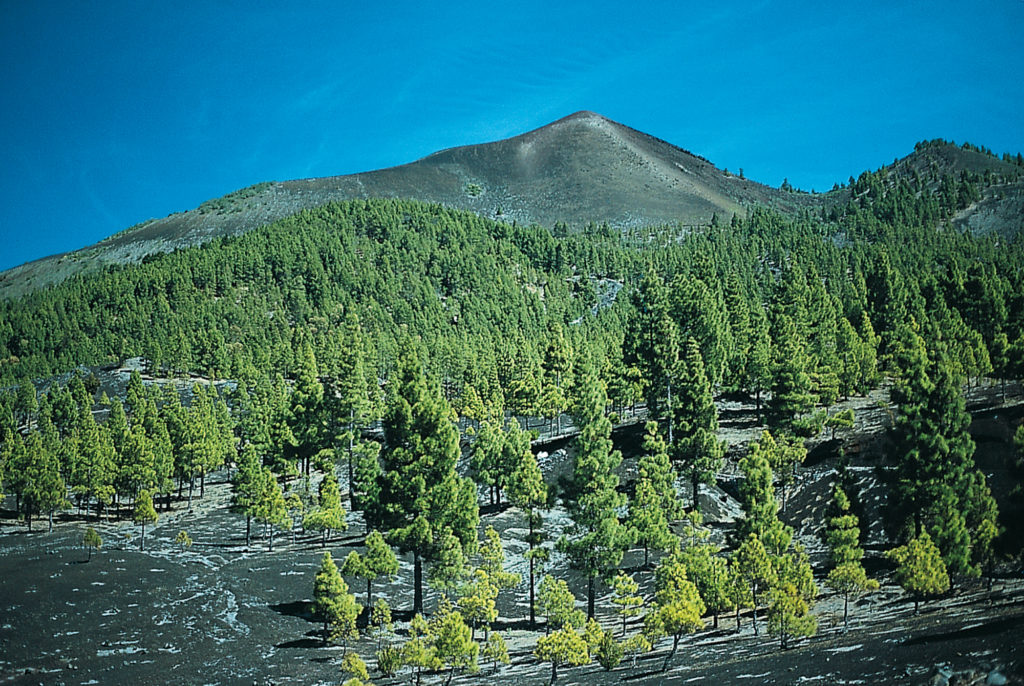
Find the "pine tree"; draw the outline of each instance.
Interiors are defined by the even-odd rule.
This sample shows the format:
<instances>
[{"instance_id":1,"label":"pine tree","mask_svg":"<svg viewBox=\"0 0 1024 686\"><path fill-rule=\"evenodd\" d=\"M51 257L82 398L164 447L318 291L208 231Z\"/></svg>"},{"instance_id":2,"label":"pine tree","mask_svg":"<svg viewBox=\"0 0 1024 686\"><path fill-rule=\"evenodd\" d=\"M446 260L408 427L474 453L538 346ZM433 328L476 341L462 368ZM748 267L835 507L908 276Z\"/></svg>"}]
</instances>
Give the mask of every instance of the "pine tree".
<instances>
[{"instance_id":1,"label":"pine tree","mask_svg":"<svg viewBox=\"0 0 1024 686\"><path fill-rule=\"evenodd\" d=\"M263 523L268 533L268 550L273 551L274 528L278 527L283 528L290 528L292 524L281 488L273 472L265 466L262 470L254 514L254 518L259 522Z\"/></svg>"},{"instance_id":2,"label":"pine tree","mask_svg":"<svg viewBox=\"0 0 1024 686\"><path fill-rule=\"evenodd\" d=\"M402 647L402 657L404 663L416 669L416 684L419 685L422 670L440 670L443 666L443 662L438 658L435 648L435 640L431 626L420 614L415 614L410 624L409 639Z\"/></svg>"},{"instance_id":3,"label":"pine tree","mask_svg":"<svg viewBox=\"0 0 1024 686\"><path fill-rule=\"evenodd\" d=\"M545 575L539 586L538 593L538 611L548 619L546 629L549 630L553 627L557 629L566 628L578 629L584 626L585 620L585 613L575 608L576 600L564 580L556 579L549 575Z\"/></svg>"},{"instance_id":4,"label":"pine tree","mask_svg":"<svg viewBox=\"0 0 1024 686\"><path fill-rule=\"evenodd\" d=\"M566 408L565 395L566 377L571 368L572 362L572 351L565 337L564 332L560 324L553 322L548 330L547 343L542 361L543 381L541 400L541 404L545 411L544 415L557 420L555 435L561 435L561 414Z\"/></svg>"},{"instance_id":5,"label":"pine tree","mask_svg":"<svg viewBox=\"0 0 1024 686\"><path fill-rule=\"evenodd\" d=\"M246 519L246 548L250 547L251 521L256 514L263 488L263 473L256 452L256 448L253 444L249 444L242 450L236 471L232 478L232 495L230 509L234 513L244 515Z\"/></svg>"},{"instance_id":6,"label":"pine tree","mask_svg":"<svg viewBox=\"0 0 1024 686\"><path fill-rule=\"evenodd\" d=\"M319 503L316 509L306 514L302 523L304 530L321 531L321 547L326 547L331 531L343 531L347 529L346 513L341 503L340 491L337 480L332 469L323 478L319 487Z\"/></svg>"},{"instance_id":7,"label":"pine tree","mask_svg":"<svg viewBox=\"0 0 1024 686\"><path fill-rule=\"evenodd\" d=\"M720 555L719 547L710 543L702 543L684 548L679 559L686 568L688 576L695 585L708 611L712 613L715 629L719 627L719 614L735 607L734 595L731 591L732 581L732 571L726 559Z\"/></svg>"},{"instance_id":8,"label":"pine tree","mask_svg":"<svg viewBox=\"0 0 1024 686\"><path fill-rule=\"evenodd\" d=\"M92 526L87 528L83 536L83 546L87 548L89 553L88 560L86 561L91 561L91 555L94 550L98 552L102 545L102 539Z\"/></svg>"},{"instance_id":9,"label":"pine tree","mask_svg":"<svg viewBox=\"0 0 1024 686\"><path fill-rule=\"evenodd\" d=\"M337 364L334 374L333 393L325 396L325 403L335 422L340 422L345 429L339 438L347 445L347 457L350 506L353 510L361 509L355 487L356 447L361 443L360 430L370 412L371 404L367 392L368 384L365 366L365 345L358 315L349 311L344 320Z\"/></svg>"},{"instance_id":10,"label":"pine tree","mask_svg":"<svg viewBox=\"0 0 1024 686\"><path fill-rule=\"evenodd\" d=\"M718 413L713 401L711 385L705 373L703 360L696 340L692 337L687 340L685 356L682 366L683 371L672 411L679 437L673 447L673 458L682 465L683 472L689 476L692 489L692 501L694 509L700 510L698 495L700 484L712 485L723 460L725 445L718 440Z\"/></svg>"},{"instance_id":11,"label":"pine tree","mask_svg":"<svg viewBox=\"0 0 1024 686\"><path fill-rule=\"evenodd\" d=\"M734 556L735 567L739 577L744 581L749 591L749 597L751 601L753 626L755 635L758 635L757 610L761 593L771 588L777 577L764 545L756 535L752 533L741 543Z\"/></svg>"},{"instance_id":12,"label":"pine tree","mask_svg":"<svg viewBox=\"0 0 1024 686\"><path fill-rule=\"evenodd\" d=\"M916 535L926 530L941 552L948 572L960 576L977 576L981 571L971 560L972 533L986 516L975 514L981 511L990 512L988 519L998 515L993 500L980 495L972 500L972 493L981 494L984 490L971 487L978 479L973 458L975 445L968 431L971 419L967 411L959 380L941 349L930 361L923 339L914 332L912 324L903 327L894 349L894 360L904 372L891 392L898 409L893 434L897 453L901 458L897 466L897 497L902 513L912 522ZM973 528L967 521L968 514L972 516Z\"/></svg>"},{"instance_id":13,"label":"pine tree","mask_svg":"<svg viewBox=\"0 0 1024 686\"><path fill-rule=\"evenodd\" d=\"M454 534L464 548L470 550L476 545L476 530L479 517L475 484L456 475L455 466L459 456L458 433L449 418L451 410L438 392L430 390L411 342L406 341L395 374L388 387L388 408L383 422L385 445L382 459L386 467L381 476L379 503L367 516L372 525L380 524L391 530L393 539L403 551L413 552L414 561L414 613L422 610L422 565L424 560L433 560L439 553L446 533Z\"/></svg>"},{"instance_id":14,"label":"pine tree","mask_svg":"<svg viewBox=\"0 0 1024 686\"><path fill-rule=\"evenodd\" d=\"M741 538L747 534L754 534L760 537L766 533L777 519L778 507L774 496L773 475L771 464L772 456L778 451L778 444L768 431L764 431L757 442L752 443L749 453L740 460L739 466L744 478L740 485L740 500L746 515L737 528L738 534Z\"/></svg>"},{"instance_id":15,"label":"pine tree","mask_svg":"<svg viewBox=\"0 0 1024 686\"><path fill-rule=\"evenodd\" d=\"M686 568L677 556L664 558L656 571L654 609L645 618L645 632L652 640L662 636L673 636L673 646L663 665L662 671L666 670L678 647L682 634L694 632L704 627L702 618L706 608L695 585L688 579Z\"/></svg>"},{"instance_id":16,"label":"pine tree","mask_svg":"<svg viewBox=\"0 0 1024 686\"><path fill-rule=\"evenodd\" d=\"M577 416L591 420L583 426L574 460L574 468L571 487L567 493L567 507L573 522L558 544L559 549L567 554L572 567L581 571L587 579L588 617L593 618L597 581L620 562L629 536L628 530L618 522L617 508L625 504L625 498L615 490L619 482L616 471L621 461L621 453L612 450L611 423L603 414L607 401L603 386L592 365L587 365L580 376L577 387Z\"/></svg>"},{"instance_id":17,"label":"pine tree","mask_svg":"<svg viewBox=\"0 0 1024 686\"><path fill-rule=\"evenodd\" d=\"M811 414L817 400L812 393L812 381L809 374L811 363L805 351L805 344L794 322L787 316L781 315L773 341L775 342L771 391L772 395L768 405L768 417L770 425L782 432L805 437L816 434L817 422Z\"/></svg>"},{"instance_id":18,"label":"pine tree","mask_svg":"<svg viewBox=\"0 0 1024 686\"><path fill-rule=\"evenodd\" d=\"M326 425L324 414L324 389L318 375L317 362L310 344L305 343L302 348L300 364L292 393L289 399L288 424L295 441L293 454L303 472L309 475L312 458L327 446Z\"/></svg>"},{"instance_id":19,"label":"pine tree","mask_svg":"<svg viewBox=\"0 0 1024 686\"><path fill-rule=\"evenodd\" d=\"M502 635L498 632L492 632L488 637L481 651L481 657L492 662L492 674L496 674L499 664L509 665L510 659L507 645Z\"/></svg>"},{"instance_id":20,"label":"pine tree","mask_svg":"<svg viewBox=\"0 0 1024 686\"><path fill-rule=\"evenodd\" d=\"M513 474L509 488L509 497L514 505L525 512L529 529L526 541L529 547L526 556L529 561L529 607L530 625L535 626L535 584L537 551L542 549L537 547L544 541L544 534L542 510L546 508L548 501L548 490L541 471L533 454L527 449Z\"/></svg>"},{"instance_id":21,"label":"pine tree","mask_svg":"<svg viewBox=\"0 0 1024 686\"><path fill-rule=\"evenodd\" d=\"M462 584L469 572L462 545L458 538L449 531L444 531L440 545L428 574L428 583L439 591L454 593Z\"/></svg>"},{"instance_id":22,"label":"pine tree","mask_svg":"<svg viewBox=\"0 0 1024 686\"><path fill-rule=\"evenodd\" d=\"M322 558L320 567L314 578L313 603L313 614L323 621L323 638L325 646L328 640L339 638L345 641L356 636L356 620L362 608L356 603L329 552L325 552Z\"/></svg>"},{"instance_id":23,"label":"pine tree","mask_svg":"<svg viewBox=\"0 0 1024 686\"><path fill-rule=\"evenodd\" d=\"M430 619L430 633L433 638L434 654L443 667L448 667L449 671L445 682L446 686L450 683L456 669L463 669L473 672L477 670L477 659L479 647L472 638L470 629L466 624L461 614L451 603L446 596L442 596L437 613Z\"/></svg>"},{"instance_id":24,"label":"pine tree","mask_svg":"<svg viewBox=\"0 0 1024 686\"><path fill-rule=\"evenodd\" d=\"M780 645L783 650L787 649L790 638L808 636L813 635L816 631L816 618L809 611L808 603L793 583L785 582L769 590L769 605L767 610L769 633L780 637Z\"/></svg>"},{"instance_id":25,"label":"pine tree","mask_svg":"<svg viewBox=\"0 0 1024 686\"><path fill-rule=\"evenodd\" d=\"M149 492L144 490L140 492L136 502L132 517L134 522L141 525L141 531L140 550L145 550L145 528L147 523L156 523L158 519L158 515L153 506L152 499Z\"/></svg>"},{"instance_id":26,"label":"pine tree","mask_svg":"<svg viewBox=\"0 0 1024 686\"><path fill-rule=\"evenodd\" d=\"M365 538L366 551L362 556L354 550L347 556L343 564L342 573L346 576L354 576L365 580L367 584L367 594L366 607L373 607L372 596L372 583L379 578L384 577L390 580L396 576L399 569L398 560L391 548L387 544L380 532L374 530Z\"/></svg>"},{"instance_id":27,"label":"pine tree","mask_svg":"<svg viewBox=\"0 0 1024 686\"><path fill-rule=\"evenodd\" d=\"M616 611L622 618L622 635L625 636L627 619L638 615L642 612L643 598L639 594L639 585L632 577L620 570L610 583L614 593L612 604L616 607Z\"/></svg>"},{"instance_id":28,"label":"pine tree","mask_svg":"<svg viewBox=\"0 0 1024 686\"><path fill-rule=\"evenodd\" d=\"M948 590L950 586L950 580L944 563L938 549L926 531L907 543L888 552L887 556L897 563L896 577L898 582L914 599L916 613L918 610L920 601L929 597L938 595Z\"/></svg>"},{"instance_id":29,"label":"pine tree","mask_svg":"<svg viewBox=\"0 0 1024 686\"><path fill-rule=\"evenodd\" d=\"M61 475L56 456L52 450L46 446L38 431L32 431L25 442L23 450L25 455L24 468L24 485L21 496L23 508L31 531L32 514L48 514L48 530L52 531L54 512L68 507L66 484Z\"/></svg>"},{"instance_id":30,"label":"pine tree","mask_svg":"<svg viewBox=\"0 0 1024 686\"><path fill-rule=\"evenodd\" d=\"M539 638L533 654L538 659L544 662L550 662L552 667L550 684L557 680L559 665L566 665L578 666L590 663L590 657L588 644L580 634L572 628L567 626Z\"/></svg>"}]
</instances>

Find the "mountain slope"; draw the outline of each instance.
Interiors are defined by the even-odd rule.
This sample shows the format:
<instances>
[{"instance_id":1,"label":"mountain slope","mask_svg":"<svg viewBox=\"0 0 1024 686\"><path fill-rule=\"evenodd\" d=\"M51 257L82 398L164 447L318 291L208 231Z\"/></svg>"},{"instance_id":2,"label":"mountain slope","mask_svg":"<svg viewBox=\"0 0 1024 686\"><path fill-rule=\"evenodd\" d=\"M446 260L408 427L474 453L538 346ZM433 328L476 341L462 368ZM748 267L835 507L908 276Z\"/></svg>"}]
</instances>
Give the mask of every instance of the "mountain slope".
<instances>
[{"instance_id":1,"label":"mountain slope","mask_svg":"<svg viewBox=\"0 0 1024 686\"><path fill-rule=\"evenodd\" d=\"M541 128L502 141L447 149L402 166L351 175L259 184L207 202L192 210L144 223L81 250L40 259L0 273L0 297L12 297L59 282L72 275L140 259L149 254L200 244L214 237L241 233L327 202L370 197L403 198L432 202L490 217L551 227L558 221L575 227L591 222L626 228L655 224L706 225L715 214L724 219L755 205L769 206L786 214L840 204L850 197L846 189L818 195L783 191L726 173L699 156L591 112L579 112ZM899 174L918 174L938 179L940 174L990 172L1019 179L1020 168L983 153L940 142L919 145L913 153L887 168ZM1002 230L1017 231L1024 216L1024 184L1018 182L984 195L980 202L958 215L957 222L976 231Z\"/></svg>"},{"instance_id":2,"label":"mountain slope","mask_svg":"<svg viewBox=\"0 0 1024 686\"><path fill-rule=\"evenodd\" d=\"M151 221L83 249L34 261L0 274L0 296L12 296L63 280L72 274L139 259L148 254L204 242L211 237L236 234L329 201L375 197L411 198L525 223L581 225L589 221L623 227L665 223L706 224L715 213L723 217L744 213L745 205L770 204L786 212L807 203L811 197L788 193L727 174L698 156L590 112L580 112L538 129L506 140L444 150L403 166L352 175L260 184L203 204L194 210Z\"/></svg>"}]
</instances>

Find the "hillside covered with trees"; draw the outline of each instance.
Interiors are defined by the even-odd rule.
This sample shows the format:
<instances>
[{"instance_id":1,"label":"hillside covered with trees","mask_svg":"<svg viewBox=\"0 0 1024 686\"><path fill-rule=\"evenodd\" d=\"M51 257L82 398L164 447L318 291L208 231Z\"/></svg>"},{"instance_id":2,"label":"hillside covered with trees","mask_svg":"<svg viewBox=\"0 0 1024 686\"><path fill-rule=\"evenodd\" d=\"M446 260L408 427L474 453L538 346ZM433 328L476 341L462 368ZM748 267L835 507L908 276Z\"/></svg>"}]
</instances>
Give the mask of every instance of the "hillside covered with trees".
<instances>
[{"instance_id":1,"label":"hillside covered with trees","mask_svg":"<svg viewBox=\"0 0 1024 686\"><path fill-rule=\"evenodd\" d=\"M553 682L566 667L594 662L609 670L661 647L666 670L688 635L742 614L786 649L817 632L815 603L826 594L842 599L844 627L862 595L879 589L879 573L896 581L915 605L994 578L1020 560L1020 486L1024 428L1018 429L1009 482L993 484L978 465L965 393L980 386L997 389L1002 404L1024 374L1024 245L1019 233L961 231L953 219L1006 180L988 172L936 173L924 166L861 174L831 207L784 214L760 206L695 227L522 226L422 202L374 199L324 204L242 234L72 279L0 304L0 463L6 527L81 526L91 551L104 545L95 527L128 521L145 528L209 498L206 481L216 474L230 482L230 495L215 504L237 521L237 546L266 545L266 555L286 555L297 537L324 550L309 585L320 640L341 645L351 685L413 673L453 674L509 662L509 646L494 624L514 611L528 637L525 659L546 664ZM866 503L842 441L871 393L889 413L881 451L866 457L890 500L882 515L887 541L866 559ZM824 554L809 552L805 533L787 514L808 454L835 467L815 523ZM141 359L124 392L101 393L95 371ZM721 409L730 402L751 408L747 439L730 443ZM707 494L722 492L738 504L735 518L712 527ZM401 608L388 586L403 575L413 595ZM508 570L509 531L516 532L521 573ZM346 529L359 535L347 556L331 556ZM558 471L544 459L557 446L568 450ZM514 529L493 527L497 515L516 517ZM183 551L194 542L184 529L176 541Z\"/></svg>"}]
</instances>

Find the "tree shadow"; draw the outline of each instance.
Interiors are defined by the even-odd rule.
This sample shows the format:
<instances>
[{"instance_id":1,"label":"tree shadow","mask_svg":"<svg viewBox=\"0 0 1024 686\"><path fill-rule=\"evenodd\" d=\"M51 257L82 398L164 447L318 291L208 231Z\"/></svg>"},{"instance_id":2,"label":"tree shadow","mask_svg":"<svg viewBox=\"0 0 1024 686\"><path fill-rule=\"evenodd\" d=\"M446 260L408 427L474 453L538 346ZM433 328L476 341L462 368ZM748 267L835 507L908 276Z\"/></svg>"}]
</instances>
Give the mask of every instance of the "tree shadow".
<instances>
[{"instance_id":1,"label":"tree shadow","mask_svg":"<svg viewBox=\"0 0 1024 686\"><path fill-rule=\"evenodd\" d=\"M283 615L304 619L312 623L317 623L318 621L313 615L311 609L311 603L308 601L295 601L293 602L274 604L267 606L272 610Z\"/></svg>"},{"instance_id":2,"label":"tree shadow","mask_svg":"<svg viewBox=\"0 0 1024 686\"><path fill-rule=\"evenodd\" d=\"M281 649L286 649L290 648L297 649L311 649L325 646L321 638L306 637L308 638L298 639L277 644L275 647Z\"/></svg>"},{"instance_id":3,"label":"tree shadow","mask_svg":"<svg viewBox=\"0 0 1024 686\"><path fill-rule=\"evenodd\" d=\"M511 508L512 504L506 501L500 503L481 506L479 510L481 516L487 516L500 514Z\"/></svg>"},{"instance_id":4,"label":"tree shadow","mask_svg":"<svg viewBox=\"0 0 1024 686\"><path fill-rule=\"evenodd\" d=\"M499 619L491 623L491 631L520 630L534 630L535 628L531 626L529 619L504 620ZM543 622L538 621L535 629L539 629L543 627Z\"/></svg>"}]
</instances>

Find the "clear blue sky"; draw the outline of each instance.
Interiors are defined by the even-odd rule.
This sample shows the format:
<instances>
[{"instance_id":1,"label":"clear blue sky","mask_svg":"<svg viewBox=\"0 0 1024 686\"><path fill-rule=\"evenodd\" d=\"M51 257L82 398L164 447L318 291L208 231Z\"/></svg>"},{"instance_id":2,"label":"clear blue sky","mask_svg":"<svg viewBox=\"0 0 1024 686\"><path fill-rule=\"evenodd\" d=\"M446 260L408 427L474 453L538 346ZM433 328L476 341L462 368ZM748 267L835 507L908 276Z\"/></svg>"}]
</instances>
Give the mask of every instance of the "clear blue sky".
<instances>
[{"instance_id":1,"label":"clear blue sky","mask_svg":"<svg viewBox=\"0 0 1024 686\"><path fill-rule=\"evenodd\" d=\"M509 137L582 109L592 110L695 152L761 182L777 185L786 177L800 188L820 190L908 153L917 140L940 137L987 146L999 153L1024 151L1024 1L955 2L552 3L338 2L63 2L0 0L0 268L86 245L147 218L164 216L258 181L353 173L407 162L446 147Z\"/></svg>"}]
</instances>

